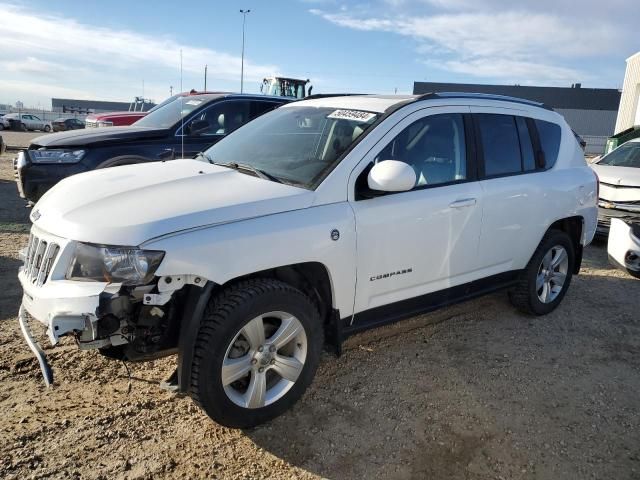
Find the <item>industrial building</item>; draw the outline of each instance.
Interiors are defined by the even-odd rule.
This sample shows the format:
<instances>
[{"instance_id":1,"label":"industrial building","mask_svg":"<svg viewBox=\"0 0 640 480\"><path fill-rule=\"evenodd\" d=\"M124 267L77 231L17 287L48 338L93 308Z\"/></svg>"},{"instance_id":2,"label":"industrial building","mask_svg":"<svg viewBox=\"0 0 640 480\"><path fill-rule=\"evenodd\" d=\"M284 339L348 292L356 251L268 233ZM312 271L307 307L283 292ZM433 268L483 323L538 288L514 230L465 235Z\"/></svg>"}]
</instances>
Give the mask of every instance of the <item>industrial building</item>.
<instances>
[{"instance_id":1,"label":"industrial building","mask_svg":"<svg viewBox=\"0 0 640 480\"><path fill-rule=\"evenodd\" d=\"M423 82L414 82L414 94L423 94L433 92L471 92L503 95L517 97L543 103L563 115L573 130L586 141L586 154L597 155L604 153L607 140L614 132L621 96L621 92L617 89L583 88L580 83L567 87L548 87L509 85L490 85Z\"/></svg>"},{"instance_id":2,"label":"industrial building","mask_svg":"<svg viewBox=\"0 0 640 480\"><path fill-rule=\"evenodd\" d=\"M52 111L59 113L76 113L80 114L97 113L134 110L139 111L148 111L156 105L148 100L144 100L137 96L135 102L122 102L91 100L70 99L58 98L52 98Z\"/></svg>"},{"instance_id":3,"label":"industrial building","mask_svg":"<svg viewBox=\"0 0 640 480\"><path fill-rule=\"evenodd\" d=\"M640 136L640 51L625 60L627 64L625 74L620 104L616 122L614 135L609 141L607 145L607 152L619 145L633 138Z\"/></svg>"}]
</instances>

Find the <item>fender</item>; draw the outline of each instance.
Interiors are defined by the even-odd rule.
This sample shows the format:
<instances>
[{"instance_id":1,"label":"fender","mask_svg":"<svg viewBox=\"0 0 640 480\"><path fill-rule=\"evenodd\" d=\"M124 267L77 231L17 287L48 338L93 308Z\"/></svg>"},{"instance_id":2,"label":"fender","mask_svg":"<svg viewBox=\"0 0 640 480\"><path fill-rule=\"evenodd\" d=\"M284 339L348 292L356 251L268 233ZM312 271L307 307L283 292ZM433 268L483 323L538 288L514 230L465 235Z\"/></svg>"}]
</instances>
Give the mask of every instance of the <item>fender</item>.
<instances>
[{"instance_id":1,"label":"fender","mask_svg":"<svg viewBox=\"0 0 640 480\"><path fill-rule=\"evenodd\" d=\"M202 287L191 287L187 298L182 320L178 342L178 363L177 367L178 377L178 392L184 394L188 394L190 390L191 367L192 367L195 344L204 312L216 284L209 281Z\"/></svg>"}]
</instances>

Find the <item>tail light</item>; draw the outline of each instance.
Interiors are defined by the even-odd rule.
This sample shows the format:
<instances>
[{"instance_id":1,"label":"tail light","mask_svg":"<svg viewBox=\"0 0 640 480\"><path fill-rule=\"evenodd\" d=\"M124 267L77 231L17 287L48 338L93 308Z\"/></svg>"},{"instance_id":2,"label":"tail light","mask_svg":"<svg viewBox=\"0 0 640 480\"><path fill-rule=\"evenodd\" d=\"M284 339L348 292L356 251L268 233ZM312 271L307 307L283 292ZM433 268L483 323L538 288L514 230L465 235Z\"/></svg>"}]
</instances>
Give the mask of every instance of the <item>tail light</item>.
<instances>
[{"instance_id":1,"label":"tail light","mask_svg":"<svg viewBox=\"0 0 640 480\"><path fill-rule=\"evenodd\" d=\"M599 178L595 170L593 168L592 171L595 177L596 181L596 201L598 201L600 197L599 196L600 185Z\"/></svg>"}]
</instances>

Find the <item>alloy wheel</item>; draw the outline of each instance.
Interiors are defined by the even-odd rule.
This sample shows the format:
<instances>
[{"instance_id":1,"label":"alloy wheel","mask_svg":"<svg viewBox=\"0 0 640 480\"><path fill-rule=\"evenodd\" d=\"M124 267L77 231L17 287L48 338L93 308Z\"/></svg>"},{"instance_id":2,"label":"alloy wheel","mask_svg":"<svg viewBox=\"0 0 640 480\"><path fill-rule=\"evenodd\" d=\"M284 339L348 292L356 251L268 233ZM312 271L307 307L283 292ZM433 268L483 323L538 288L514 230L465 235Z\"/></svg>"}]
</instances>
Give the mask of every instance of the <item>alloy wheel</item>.
<instances>
[{"instance_id":1,"label":"alloy wheel","mask_svg":"<svg viewBox=\"0 0 640 480\"><path fill-rule=\"evenodd\" d=\"M307 354L307 337L301 322L294 316L286 312L276 311L263 314L253 319L243 326L230 343L226 351L222 365L221 380L227 397L237 405L246 408L262 408L275 402L288 392L293 386L303 370Z\"/></svg>"},{"instance_id":2,"label":"alloy wheel","mask_svg":"<svg viewBox=\"0 0 640 480\"><path fill-rule=\"evenodd\" d=\"M536 290L539 300L543 303L550 303L554 301L563 290L568 271L569 261L569 257L565 248L560 245L555 245L545 254L539 267L536 279Z\"/></svg>"}]
</instances>

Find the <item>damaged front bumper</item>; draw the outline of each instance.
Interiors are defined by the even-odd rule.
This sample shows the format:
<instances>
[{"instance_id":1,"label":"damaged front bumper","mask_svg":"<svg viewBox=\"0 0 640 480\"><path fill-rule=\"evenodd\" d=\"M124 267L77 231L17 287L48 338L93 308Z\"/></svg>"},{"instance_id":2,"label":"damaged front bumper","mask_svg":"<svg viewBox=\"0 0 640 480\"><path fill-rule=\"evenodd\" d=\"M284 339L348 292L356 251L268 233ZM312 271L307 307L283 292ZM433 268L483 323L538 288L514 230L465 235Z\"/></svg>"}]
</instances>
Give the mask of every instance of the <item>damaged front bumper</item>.
<instances>
[{"instance_id":1,"label":"damaged front bumper","mask_svg":"<svg viewBox=\"0 0 640 480\"><path fill-rule=\"evenodd\" d=\"M640 222L640 204L629 202L625 203L615 202L600 199L598 205L598 220L596 233L597 235L606 236L609 232L612 220L617 219L630 223Z\"/></svg>"},{"instance_id":2,"label":"damaged front bumper","mask_svg":"<svg viewBox=\"0 0 640 480\"><path fill-rule=\"evenodd\" d=\"M626 271L636 278L640 278L640 223L629 223L619 219L611 219L611 224L607 249L610 262L616 267Z\"/></svg>"}]
</instances>

